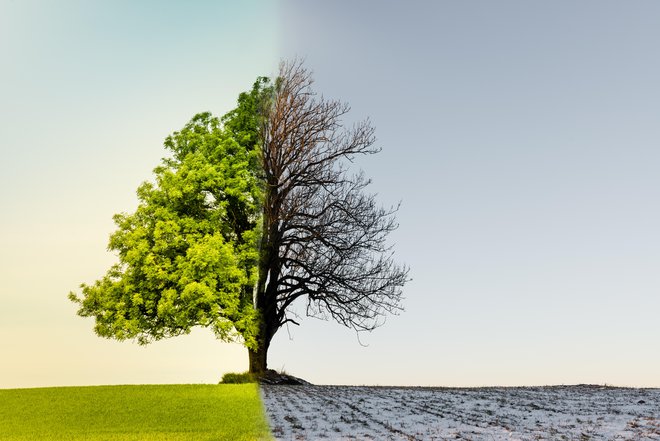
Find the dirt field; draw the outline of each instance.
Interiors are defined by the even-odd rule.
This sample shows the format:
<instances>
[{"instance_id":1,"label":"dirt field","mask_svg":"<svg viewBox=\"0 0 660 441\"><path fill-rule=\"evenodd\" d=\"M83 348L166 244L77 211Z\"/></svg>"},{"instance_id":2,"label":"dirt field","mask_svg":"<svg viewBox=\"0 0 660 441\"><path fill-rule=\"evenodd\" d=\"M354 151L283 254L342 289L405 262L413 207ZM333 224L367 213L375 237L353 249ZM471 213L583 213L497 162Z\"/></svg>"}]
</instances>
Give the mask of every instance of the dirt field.
<instances>
[{"instance_id":1,"label":"dirt field","mask_svg":"<svg viewBox=\"0 0 660 441\"><path fill-rule=\"evenodd\" d=\"M273 433L278 440L484 440L492 441L509 440L660 440L660 389L628 389L593 386L567 386L528 388L487 388L465 389L316 386L262 386L262 393Z\"/></svg>"}]
</instances>

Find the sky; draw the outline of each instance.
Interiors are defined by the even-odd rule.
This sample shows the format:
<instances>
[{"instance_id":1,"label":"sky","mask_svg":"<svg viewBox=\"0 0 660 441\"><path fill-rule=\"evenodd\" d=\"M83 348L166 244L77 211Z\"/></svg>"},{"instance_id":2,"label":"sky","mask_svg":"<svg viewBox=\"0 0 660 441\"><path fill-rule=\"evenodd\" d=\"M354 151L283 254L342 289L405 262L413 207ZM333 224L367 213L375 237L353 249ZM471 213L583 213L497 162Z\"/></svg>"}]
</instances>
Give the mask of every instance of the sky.
<instances>
[{"instance_id":1,"label":"sky","mask_svg":"<svg viewBox=\"0 0 660 441\"><path fill-rule=\"evenodd\" d=\"M401 203L398 230L391 235L397 260L410 266L412 281L405 286L404 311L373 332L359 335L335 323L309 319L278 332L269 351L269 365L319 384L476 386L592 383L660 388L660 324L660 204L660 86L660 4L652 1L468 1L317 1L285 0L269 2L64 2L0 0L0 305L0 388L96 384L172 383L216 383L224 372L247 370L247 354L240 345L219 343L208 329L145 346L95 337L92 320L78 317L67 293L102 276L116 258L106 250L113 214L136 209L135 191L165 154L161 142L201 110L223 115L259 75L275 75L279 60L301 57L314 73L316 89L325 96L347 101L352 107L347 123L369 117L383 152L358 161L383 205Z\"/></svg>"}]
</instances>

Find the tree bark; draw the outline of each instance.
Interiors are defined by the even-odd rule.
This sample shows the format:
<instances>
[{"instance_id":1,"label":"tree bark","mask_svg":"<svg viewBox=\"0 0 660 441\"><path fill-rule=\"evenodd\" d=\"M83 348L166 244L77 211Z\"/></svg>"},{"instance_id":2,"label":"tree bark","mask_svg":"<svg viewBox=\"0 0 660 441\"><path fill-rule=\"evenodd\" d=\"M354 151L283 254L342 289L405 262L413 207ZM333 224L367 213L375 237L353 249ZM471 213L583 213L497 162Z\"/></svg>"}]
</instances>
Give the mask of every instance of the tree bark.
<instances>
[{"instance_id":1,"label":"tree bark","mask_svg":"<svg viewBox=\"0 0 660 441\"><path fill-rule=\"evenodd\" d=\"M278 183L269 178L264 202L263 227L263 233L260 245L259 278L257 284L257 289L253 305L260 315L259 332L257 338L258 348L249 350L249 372L258 376L266 372L267 368L267 353L271 340L278 328L276 303L277 297L276 289L279 276L277 237L279 237L276 220L279 207L278 193L276 189Z\"/></svg>"},{"instance_id":2,"label":"tree bark","mask_svg":"<svg viewBox=\"0 0 660 441\"><path fill-rule=\"evenodd\" d=\"M271 339L274 333L272 333L268 324L268 315L265 313L263 305L265 296L261 293L257 304L257 308L263 311L261 314L257 339L257 347L253 349L248 349L249 361L249 372L258 376L263 375L267 370L267 355Z\"/></svg>"},{"instance_id":3,"label":"tree bark","mask_svg":"<svg viewBox=\"0 0 660 441\"><path fill-rule=\"evenodd\" d=\"M256 350L248 349L249 359L249 373L257 375L261 375L266 372L267 368L267 347L264 347L264 345L260 345Z\"/></svg>"},{"instance_id":4,"label":"tree bark","mask_svg":"<svg viewBox=\"0 0 660 441\"><path fill-rule=\"evenodd\" d=\"M257 338L258 347L254 349L248 349L249 361L249 372L258 376L263 374L268 370L267 361L267 356L269 347L274 333L266 321L262 319L262 323L260 325L259 334Z\"/></svg>"}]
</instances>

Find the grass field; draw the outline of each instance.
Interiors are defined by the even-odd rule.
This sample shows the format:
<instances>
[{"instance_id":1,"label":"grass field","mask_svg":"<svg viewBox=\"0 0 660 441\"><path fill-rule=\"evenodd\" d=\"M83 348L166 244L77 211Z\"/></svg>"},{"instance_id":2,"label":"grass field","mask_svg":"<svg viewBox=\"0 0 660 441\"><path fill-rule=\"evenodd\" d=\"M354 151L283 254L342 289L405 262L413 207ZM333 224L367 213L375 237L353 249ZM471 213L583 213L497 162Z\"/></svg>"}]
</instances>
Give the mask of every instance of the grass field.
<instances>
[{"instance_id":1,"label":"grass field","mask_svg":"<svg viewBox=\"0 0 660 441\"><path fill-rule=\"evenodd\" d=\"M0 390L0 440L105 440L176 441L205 440L271 440L257 386L253 384L240 385L160 385L73 387Z\"/></svg>"}]
</instances>

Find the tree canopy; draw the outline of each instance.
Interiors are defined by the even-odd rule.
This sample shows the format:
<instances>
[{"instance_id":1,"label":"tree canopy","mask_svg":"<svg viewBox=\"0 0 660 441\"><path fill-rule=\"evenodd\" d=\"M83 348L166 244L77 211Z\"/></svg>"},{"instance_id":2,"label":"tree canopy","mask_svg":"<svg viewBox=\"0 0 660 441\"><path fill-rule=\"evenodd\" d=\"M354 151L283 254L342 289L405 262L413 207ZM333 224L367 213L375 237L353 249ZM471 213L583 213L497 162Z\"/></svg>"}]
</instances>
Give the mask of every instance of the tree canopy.
<instances>
[{"instance_id":1,"label":"tree canopy","mask_svg":"<svg viewBox=\"0 0 660 441\"><path fill-rule=\"evenodd\" d=\"M81 284L81 296L71 292L70 299L79 304L79 316L95 317L95 332L103 338L134 339L142 343L187 333L195 326L210 327L222 341L241 340L249 350L251 372L266 371L268 346L278 329L286 323L298 324L290 309L297 299L306 298L306 315L332 319L357 330L370 330L379 325L379 318L400 309L402 288L407 280L408 269L395 263L386 236L396 228L395 207L383 209L366 189L370 181L361 173L351 173L347 165L357 155L376 154L374 129L367 120L347 130L341 120L350 107L338 101L325 100L313 91L311 74L298 62L284 62L274 83L260 76L250 91L239 95L237 107L219 119L208 113L196 114L184 128L165 139L165 147L172 153L154 170L155 182L144 182L137 190L139 205L134 213L115 215L116 231L110 236L109 249L117 253L119 260L101 279L90 285Z\"/></svg>"},{"instance_id":2,"label":"tree canopy","mask_svg":"<svg viewBox=\"0 0 660 441\"><path fill-rule=\"evenodd\" d=\"M259 117L257 106L270 91L268 79L258 78L251 92L241 94L236 108L220 119L208 113L196 114L184 128L167 137L164 144L171 153L154 171L155 182L144 182L137 190L139 204L134 214L119 214L113 217L118 229L110 236L109 249L118 253L119 262L110 268L106 275L92 285L82 284L82 298L71 292L70 299L80 304L79 315L95 317L95 331L100 336L119 339L136 339L141 343L187 333L195 326L209 326L221 340L231 341L240 336L248 347L255 345L257 313L252 304L252 291L257 279L258 246L263 193L258 139Z\"/></svg>"}]
</instances>

